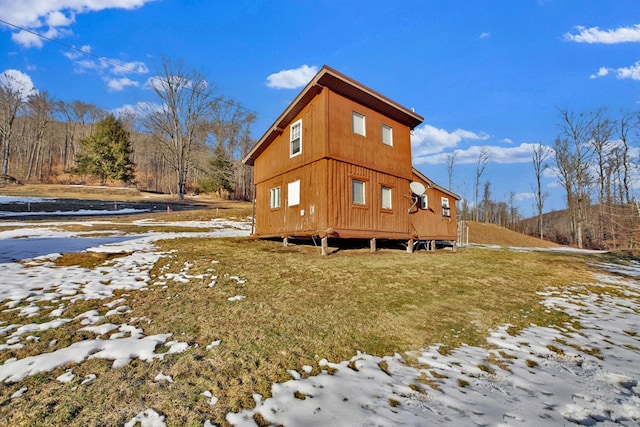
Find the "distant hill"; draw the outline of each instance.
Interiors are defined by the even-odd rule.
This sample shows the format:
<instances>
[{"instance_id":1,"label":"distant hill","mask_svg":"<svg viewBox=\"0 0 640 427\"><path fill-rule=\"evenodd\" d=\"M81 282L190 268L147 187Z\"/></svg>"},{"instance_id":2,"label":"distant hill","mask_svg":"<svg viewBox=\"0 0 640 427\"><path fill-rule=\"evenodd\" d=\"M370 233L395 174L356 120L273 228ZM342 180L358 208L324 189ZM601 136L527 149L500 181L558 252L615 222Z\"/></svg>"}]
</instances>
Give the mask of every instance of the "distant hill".
<instances>
[{"instance_id":1,"label":"distant hill","mask_svg":"<svg viewBox=\"0 0 640 427\"><path fill-rule=\"evenodd\" d=\"M625 248L637 248L640 241L640 217L637 204L619 205L602 205L594 204L583 210L582 234L584 247L591 249L602 249L607 250ZM562 245L568 245L572 244L571 219L567 209L550 212L543 214L543 233L546 239L556 242ZM526 234L536 235L538 227L538 217L532 217L523 220L516 224L514 229Z\"/></svg>"},{"instance_id":2,"label":"distant hill","mask_svg":"<svg viewBox=\"0 0 640 427\"><path fill-rule=\"evenodd\" d=\"M550 241L544 240L516 232L497 225L472 221L463 222L469 227L469 243L498 245L505 246L528 247L559 247L560 245Z\"/></svg>"}]
</instances>

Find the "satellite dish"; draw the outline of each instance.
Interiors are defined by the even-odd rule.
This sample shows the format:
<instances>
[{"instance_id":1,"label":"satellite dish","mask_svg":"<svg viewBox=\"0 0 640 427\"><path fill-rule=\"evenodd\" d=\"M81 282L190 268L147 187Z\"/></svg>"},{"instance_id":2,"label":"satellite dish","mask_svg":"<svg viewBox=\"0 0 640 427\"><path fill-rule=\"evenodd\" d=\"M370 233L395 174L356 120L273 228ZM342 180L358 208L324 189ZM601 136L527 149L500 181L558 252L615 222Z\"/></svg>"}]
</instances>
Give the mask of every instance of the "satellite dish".
<instances>
[{"instance_id":1,"label":"satellite dish","mask_svg":"<svg viewBox=\"0 0 640 427\"><path fill-rule=\"evenodd\" d=\"M413 193L419 196L423 195L425 193L426 189L426 188L423 184L419 182L414 181L410 183L410 188Z\"/></svg>"}]
</instances>

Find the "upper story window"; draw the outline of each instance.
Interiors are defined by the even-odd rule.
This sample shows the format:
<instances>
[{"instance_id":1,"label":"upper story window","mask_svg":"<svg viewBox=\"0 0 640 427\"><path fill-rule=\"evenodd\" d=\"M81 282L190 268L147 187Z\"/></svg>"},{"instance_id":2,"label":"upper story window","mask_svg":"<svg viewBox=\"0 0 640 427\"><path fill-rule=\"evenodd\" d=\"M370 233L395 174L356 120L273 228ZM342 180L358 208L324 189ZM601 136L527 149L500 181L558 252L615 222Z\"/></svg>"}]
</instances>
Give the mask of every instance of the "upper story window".
<instances>
[{"instance_id":1,"label":"upper story window","mask_svg":"<svg viewBox=\"0 0 640 427\"><path fill-rule=\"evenodd\" d=\"M300 204L300 180L296 180L288 183L288 206L295 206Z\"/></svg>"},{"instance_id":2,"label":"upper story window","mask_svg":"<svg viewBox=\"0 0 640 427\"><path fill-rule=\"evenodd\" d=\"M302 118L294 123L290 127L290 157L293 157L301 153L302 145Z\"/></svg>"},{"instance_id":3,"label":"upper story window","mask_svg":"<svg viewBox=\"0 0 640 427\"><path fill-rule=\"evenodd\" d=\"M271 209L275 209L280 208L280 195L281 191L280 187L275 187L270 189L270 207Z\"/></svg>"},{"instance_id":4,"label":"upper story window","mask_svg":"<svg viewBox=\"0 0 640 427\"><path fill-rule=\"evenodd\" d=\"M393 146L393 130L392 128L388 126L383 124L382 127L382 140L383 144L391 146Z\"/></svg>"},{"instance_id":5,"label":"upper story window","mask_svg":"<svg viewBox=\"0 0 640 427\"><path fill-rule=\"evenodd\" d=\"M365 116L354 111L353 113L352 111L352 131L357 134L364 136L366 136Z\"/></svg>"},{"instance_id":6,"label":"upper story window","mask_svg":"<svg viewBox=\"0 0 640 427\"><path fill-rule=\"evenodd\" d=\"M451 217L451 212L449 203L449 199L445 197L442 197L441 200L442 209L442 213L443 217Z\"/></svg>"},{"instance_id":7,"label":"upper story window","mask_svg":"<svg viewBox=\"0 0 640 427\"><path fill-rule=\"evenodd\" d=\"M381 187L381 208L384 209L392 209L392 189L388 187Z\"/></svg>"},{"instance_id":8,"label":"upper story window","mask_svg":"<svg viewBox=\"0 0 640 427\"><path fill-rule=\"evenodd\" d=\"M352 179L352 204L365 205L365 182L363 181Z\"/></svg>"}]
</instances>

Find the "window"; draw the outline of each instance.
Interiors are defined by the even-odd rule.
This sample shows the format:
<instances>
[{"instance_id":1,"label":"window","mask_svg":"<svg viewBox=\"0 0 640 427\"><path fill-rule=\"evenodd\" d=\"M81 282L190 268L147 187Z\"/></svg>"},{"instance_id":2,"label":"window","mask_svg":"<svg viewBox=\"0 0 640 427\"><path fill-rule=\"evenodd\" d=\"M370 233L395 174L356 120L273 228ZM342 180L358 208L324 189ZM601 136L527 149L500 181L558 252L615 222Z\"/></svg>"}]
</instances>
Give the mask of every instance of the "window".
<instances>
[{"instance_id":1,"label":"window","mask_svg":"<svg viewBox=\"0 0 640 427\"><path fill-rule=\"evenodd\" d=\"M426 194L424 194L420 196L420 202L419 200L420 207L421 209L426 210L428 209L428 199Z\"/></svg>"},{"instance_id":2,"label":"window","mask_svg":"<svg viewBox=\"0 0 640 427\"><path fill-rule=\"evenodd\" d=\"M290 157L293 157L301 153L302 137L302 121L301 119L293 123L290 127Z\"/></svg>"},{"instance_id":3,"label":"window","mask_svg":"<svg viewBox=\"0 0 640 427\"><path fill-rule=\"evenodd\" d=\"M353 179L352 182L352 203L356 204L365 205L365 182Z\"/></svg>"},{"instance_id":4,"label":"window","mask_svg":"<svg viewBox=\"0 0 640 427\"><path fill-rule=\"evenodd\" d=\"M292 206L299 205L300 201L300 179L292 182L288 183L288 206Z\"/></svg>"},{"instance_id":5,"label":"window","mask_svg":"<svg viewBox=\"0 0 640 427\"><path fill-rule=\"evenodd\" d=\"M450 205L449 204L449 199L445 197L442 197L441 199L442 209L442 213L443 217L451 217Z\"/></svg>"},{"instance_id":6,"label":"window","mask_svg":"<svg viewBox=\"0 0 640 427\"><path fill-rule=\"evenodd\" d=\"M381 205L382 209L392 209L392 189L387 187L382 187L381 190Z\"/></svg>"},{"instance_id":7,"label":"window","mask_svg":"<svg viewBox=\"0 0 640 427\"><path fill-rule=\"evenodd\" d=\"M365 117L362 115L358 113L354 112L352 112L352 129L354 133L364 136L366 136L365 127Z\"/></svg>"},{"instance_id":8,"label":"window","mask_svg":"<svg viewBox=\"0 0 640 427\"><path fill-rule=\"evenodd\" d=\"M393 146L393 132L392 128L388 126L383 124L382 127L382 140L383 144L391 146Z\"/></svg>"},{"instance_id":9,"label":"window","mask_svg":"<svg viewBox=\"0 0 640 427\"><path fill-rule=\"evenodd\" d=\"M275 187L270 189L270 208L273 209L280 208L280 187Z\"/></svg>"}]
</instances>

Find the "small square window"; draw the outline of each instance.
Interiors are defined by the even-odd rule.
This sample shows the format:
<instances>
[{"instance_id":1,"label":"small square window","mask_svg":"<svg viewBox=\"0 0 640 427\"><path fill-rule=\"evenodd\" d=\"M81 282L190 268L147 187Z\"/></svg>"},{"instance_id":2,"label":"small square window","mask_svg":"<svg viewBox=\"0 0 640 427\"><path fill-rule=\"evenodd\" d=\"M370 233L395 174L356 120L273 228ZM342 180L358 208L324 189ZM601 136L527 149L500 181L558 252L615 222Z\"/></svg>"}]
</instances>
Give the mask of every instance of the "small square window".
<instances>
[{"instance_id":1,"label":"small square window","mask_svg":"<svg viewBox=\"0 0 640 427\"><path fill-rule=\"evenodd\" d=\"M366 117L356 112L352 112L352 129L354 133L364 136L366 136L365 118Z\"/></svg>"},{"instance_id":2,"label":"small square window","mask_svg":"<svg viewBox=\"0 0 640 427\"><path fill-rule=\"evenodd\" d=\"M294 206L300 204L300 179L292 182L288 183L288 206Z\"/></svg>"},{"instance_id":3,"label":"small square window","mask_svg":"<svg viewBox=\"0 0 640 427\"><path fill-rule=\"evenodd\" d=\"M352 203L361 205L365 205L365 182L357 180L352 180Z\"/></svg>"},{"instance_id":4,"label":"small square window","mask_svg":"<svg viewBox=\"0 0 640 427\"><path fill-rule=\"evenodd\" d=\"M270 207L271 209L275 209L280 208L280 189L281 191L280 187L275 187L270 189Z\"/></svg>"},{"instance_id":5,"label":"small square window","mask_svg":"<svg viewBox=\"0 0 640 427\"><path fill-rule=\"evenodd\" d=\"M392 128L388 126L383 124L382 127L382 140L383 144L391 146L393 146L393 130Z\"/></svg>"},{"instance_id":6,"label":"small square window","mask_svg":"<svg viewBox=\"0 0 640 427\"><path fill-rule=\"evenodd\" d=\"M381 205L382 209L392 209L392 189L387 187L382 187L381 190Z\"/></svg>"},{"instance_id":7,"label":"small square window","mask_svg":"<svg viewBox=\"0 0 640 427\"><path fill-rule=\"evenodd\" d=\"M302 145L302 121L301 119L293 123L290 127L290 157L293 157L301 153Z\"/></svg>"}]
</instances>

